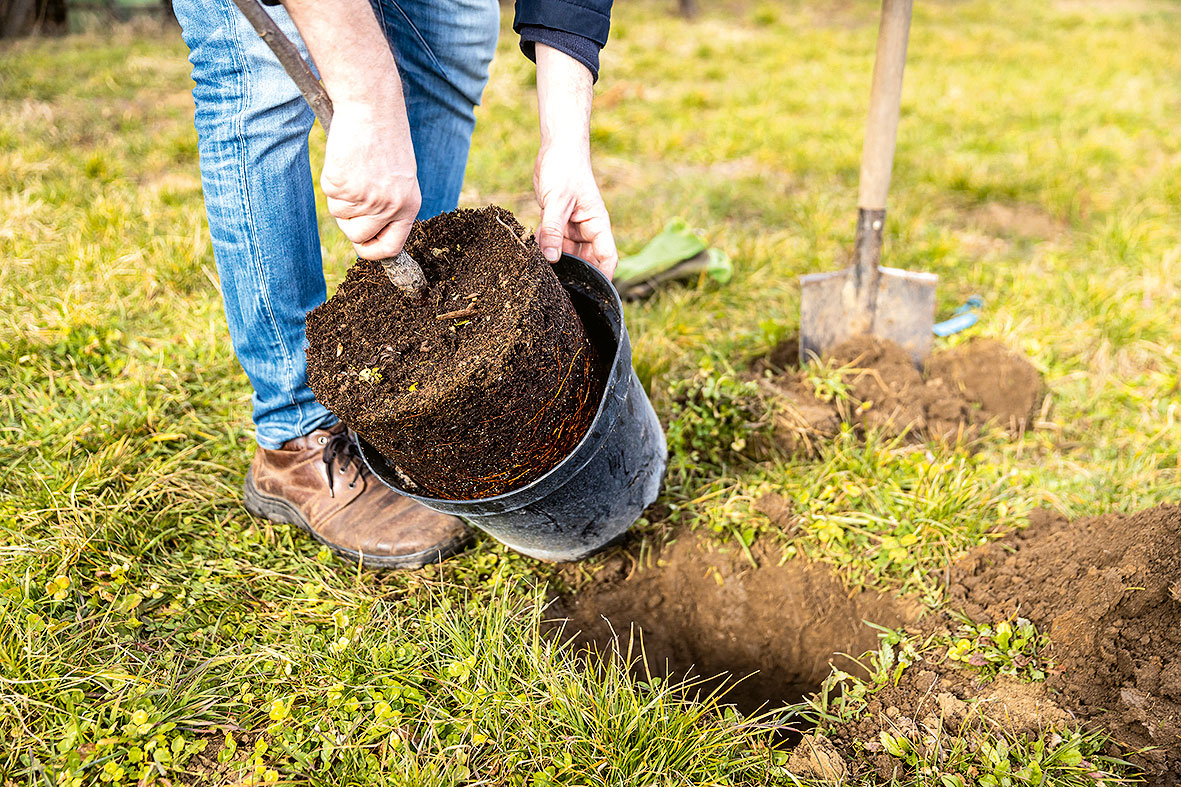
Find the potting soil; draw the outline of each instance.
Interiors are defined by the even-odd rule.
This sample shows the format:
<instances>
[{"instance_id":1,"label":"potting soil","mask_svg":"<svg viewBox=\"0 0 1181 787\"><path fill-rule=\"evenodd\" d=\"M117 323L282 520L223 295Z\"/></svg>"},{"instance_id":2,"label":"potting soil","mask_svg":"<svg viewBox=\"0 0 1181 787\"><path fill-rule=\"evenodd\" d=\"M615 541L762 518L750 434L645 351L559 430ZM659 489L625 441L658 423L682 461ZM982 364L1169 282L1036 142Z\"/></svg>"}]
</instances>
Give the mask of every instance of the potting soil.
<instances>
[{"instance_id":1,"label":"potting soil","mask_svg":"<svg viewBox=\"0 0 1181 787\"><path fill-rule=\"evenodd\" d=\"M308 315L308 379L318 400L376 448L393 465L409 491L440 498L473 499L496 495L528 484L558 464L583 437L595 415L604 384L604 365L571 301L531 235L506 210L493 206L478 210L460 210L415 224L404 249L422 266L428 282L427 294L419 299L396 290L377 262L358 260L331 299Z\"/></svg>"}]
</instances>

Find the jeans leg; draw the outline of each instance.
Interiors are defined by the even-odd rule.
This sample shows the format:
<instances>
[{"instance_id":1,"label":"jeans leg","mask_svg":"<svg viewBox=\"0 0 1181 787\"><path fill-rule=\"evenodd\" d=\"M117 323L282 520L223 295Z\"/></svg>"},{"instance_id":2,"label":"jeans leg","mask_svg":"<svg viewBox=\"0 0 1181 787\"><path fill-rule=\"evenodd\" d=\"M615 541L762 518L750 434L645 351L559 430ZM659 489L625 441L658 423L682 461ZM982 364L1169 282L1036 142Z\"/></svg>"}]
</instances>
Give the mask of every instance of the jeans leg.
<instances>
[{"instance_id":1,"label":"jeans leg","mask_svg":"<svg viewBox=\"0 0 1181 787\"><path fill-rule=\"evenodd\" d=\"M497 46L500 10L498 0L370 0L394 52L402 79L423 201L418 218L423 219L454 209L459 202L475 120L474 107L478 105L488 77L488 67Z\"/></svg>"},{"instance_id":2,"label":"jeans leg","mask_svg":"<svg viewBox=\"0 0 1181 787\"><path fill-rule=\"evenodd\" d=\"M175 0L174 6L192 62L201 171L207 213L229 329L237 357L253 384L253 416L258 444L271 449L336 420L315 398L306 383L305 314L326 299L307 142L314 115L278 62L230 0ZM268 9L283 30L307 56L293 23L281 7Z\"/></svg>"}]
</instances>

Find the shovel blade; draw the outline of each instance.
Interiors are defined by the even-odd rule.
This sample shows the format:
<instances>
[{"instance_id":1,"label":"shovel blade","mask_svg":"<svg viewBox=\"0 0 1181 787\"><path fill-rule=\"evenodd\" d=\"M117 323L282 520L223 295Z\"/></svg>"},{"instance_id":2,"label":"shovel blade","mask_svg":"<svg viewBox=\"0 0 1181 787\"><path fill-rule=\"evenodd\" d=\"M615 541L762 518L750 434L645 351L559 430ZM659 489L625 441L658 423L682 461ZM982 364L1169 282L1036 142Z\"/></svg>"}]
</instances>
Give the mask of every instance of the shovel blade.
<instances>
[{"instance_id":1,"label":"shovel blade","mask_svg":"<svg viewBox=\"0 0 1181 787\"><path fill-rule=\"evenodd\" d=\"M920 369L931 349L937 275L879 266L880 274L873 313L866 313L856 291L856 279L851 268L841 271L801 276L800 361L821 357L843 341L864 333L895 342L909 353Z\"/></svg>"}]
</instances>

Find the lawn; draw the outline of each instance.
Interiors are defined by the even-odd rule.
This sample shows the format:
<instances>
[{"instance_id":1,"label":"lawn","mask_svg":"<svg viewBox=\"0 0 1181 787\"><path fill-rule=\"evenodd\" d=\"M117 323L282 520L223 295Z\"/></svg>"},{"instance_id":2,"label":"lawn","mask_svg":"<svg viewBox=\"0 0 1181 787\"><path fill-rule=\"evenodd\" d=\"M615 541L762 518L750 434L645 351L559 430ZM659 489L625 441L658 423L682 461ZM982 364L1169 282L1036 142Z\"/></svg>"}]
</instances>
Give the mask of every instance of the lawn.
<instances>
[{"instance_id":1,"label":"lawn","mask_svg":"<svg viewBox=\"0 0 1181 787\"><path fill-rule=\"evenodd\" d=\"M252 519L241 507L241 481L253 449L248 384L229 347L202 204L186 51L177 33L131 27L14 44L0 51L0 623L0 784L271 782L325 784L796 784L790 761L764 723L612 659L586 659L538 630L546 599L594 574L614 553L563 571L512 553L488 538L443 566L404 575L346 567L295 529ZM831 564L848 587L906 593L929 609L945 604L941 576L966 550L1020 528L1038 506L1074 517L1140 509L1181 498L1181 10L1167 0L1041 0L1016 6L990 0L919 2L915 12L884 255L891 265L938 273L941 316L975 293L986 301L981 323L937 347L987 335L1027 355L1044 377L1049 396L1033 428L1015 437L991 430L967 446L842 436L812 458L741 449L751 364L798 330L799 275L842 265L853 239L859 152L876 28L876 5L865 1L710 5L689 22L650 2L619 3L598 86L592 135L599 178L622 250L633 251L679 215L735 260L733 280L670 287L627 310L636 367L674 441L666 492L625 551L641 556L693 530L725 549ZM533 66L518 54L509 15L478 122L462 205L499 204L536 223L530 176L536 140ZM891 633L871 675L825 706L831 721L888 680L907 639ZM968 758L898 772L906 784L990 784ZM348 244L323 209L320 218L330 290L351 263ZM1089 755L1102 741L1076 731L1005 747L1015 764L1048 741ZM801 515L786 529L753 504L769 491L785 496ZM1069 755L1044 783L1094 783ZM897 531L916 511L939 526ZM1008 784L1038 784L1028 771Z\"/></svg>"}]
</instances>

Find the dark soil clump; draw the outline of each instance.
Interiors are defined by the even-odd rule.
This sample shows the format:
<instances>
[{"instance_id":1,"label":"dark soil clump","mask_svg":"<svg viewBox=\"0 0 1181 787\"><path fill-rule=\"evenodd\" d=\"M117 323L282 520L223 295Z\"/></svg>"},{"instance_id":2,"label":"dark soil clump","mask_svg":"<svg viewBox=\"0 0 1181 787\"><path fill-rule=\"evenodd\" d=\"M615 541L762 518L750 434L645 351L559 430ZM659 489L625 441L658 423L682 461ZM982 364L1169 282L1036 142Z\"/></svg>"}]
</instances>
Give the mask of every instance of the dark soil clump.
<instances>
[{"instance_id":1,"label":"dark soil clump","mask_svg":"<svg viewBox=\"0 0 1181 787\"><path fill-rule=\"evenodd\" d=\"M405 248L422 266L429 284L425 297L415 299L395 289L377 262L358 260L332 298L307 316L308 379L318 400L390 460L409 490L439 498L472 499L497 495L525 485L549 471L578 444L593 420L604 385L604 366L568 296L531 236L508 211L492 206L478 210L460 210L415 224Z\"/></svg>"},{"instance_id":2,"label":"dark soil clump","mask_svg":"<svg viewBox=\"0 0 1181 787\"><path fill-rule=\"evenodd\" d=\"M761 379L781 404L776 430L779 441L792 451L812 454L817 444L836 436L843 422L894 436L905 435L951 441L974 439L982 427L992 424L1016 434L1030 427L1045 390L1040 375L1030 362L995 340L977 339L955 348L934 353L928 360L925 374L914 367L907 352L892 342L864 336L851 339L836 347L826 360L837 373L845 395L818 389L811 369L776 365L777 359L790 357L790 353L773 351L762 366L774 373Z\"/></svg>"},{"instance_id":3,"label":"dark soil clump","mask_svg":"<svg viewBox=\"0 0 1181 787\"><path fill-rule=\"evenodd\" d=\"M851 673L865 674L852 659L877 646L877 632L863 621L892 627L915 618L918 609L890 596L866 591L851 594L827 567L802 560L782 561L778 548L753 547L755 566L740 548L721 549L708 539L686 534L640 564L634 555L620 553L606 560L589 584L556 603L554 616L566 620L565 634L575 636L575 643L605 652L617 649L639 655L642 646L651 674L703 678L706 691L725 680L738 681L723 698L744 712L791 703L815 690L830 671L830 662Z\"/></svg>"},{"instance_id":4,"label":"dark soil clump","mask_svg":"<svg viewBox=\"0 0 1181 787\"><path fill-rule=\"evenodd\" d=\"M1047 685L1061 693L1058 703L1092 726L1108 730L1125 748L1158 747L1154 750L1129 758L1161 783L1176 784L1181 780L1181 505L1165 505L1131 515L1113 514L1073 522L1045 512L1008 543L997 543L978 549L954 567L949 588L952 606L977 619L997 619L1019 613L1049 633L1061 672L1050 677Z\"/></svg>"}]
</instances>

